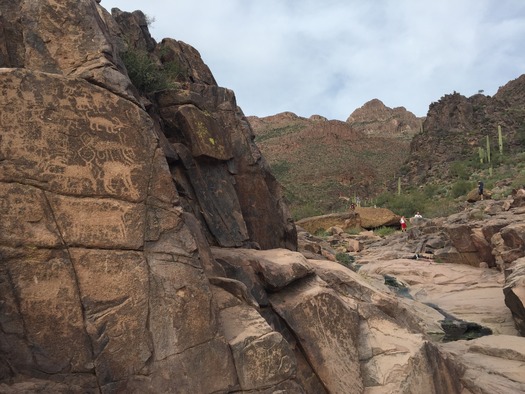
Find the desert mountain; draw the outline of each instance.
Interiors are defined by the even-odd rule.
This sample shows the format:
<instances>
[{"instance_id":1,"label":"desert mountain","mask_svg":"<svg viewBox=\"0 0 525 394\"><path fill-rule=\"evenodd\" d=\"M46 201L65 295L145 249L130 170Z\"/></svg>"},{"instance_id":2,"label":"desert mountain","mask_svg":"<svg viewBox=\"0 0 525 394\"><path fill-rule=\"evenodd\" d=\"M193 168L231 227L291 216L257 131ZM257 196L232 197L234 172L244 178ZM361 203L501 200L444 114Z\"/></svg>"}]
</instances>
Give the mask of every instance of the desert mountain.
<instances>
[{"instance_id":1,"label":"desert mountain","mask_svg":"<svg viewBox=\"0 0 525 394\"><path fill-rule=\"evenodd\" d=\"M524 183L522 153L525 147L524 75L502 86L492 98L481 93L468 98L456 92L444 96L438 101L430 104L427 116L421 120L403 108L390 109L378 100L373 100L353 112L345 122L329 121L319 116L304 119L288 113L262 118L248 117L256 135L256 142L266 157L276 177L283 185L291 208L296 219L346 209L348 198L372 199L369 203L374 204L374 197L384 191L397 192L398 179L404 190L424 190L427 198L441 197L450 199L466 193L475 186L478 179L483 179L491 188L502 189L503 194Z\"/></svg>"},{"instance_id":2,"label":"desert mountain","mask_svg":"<svg viewBox=\"0 0 525 394\"><path fill-rule=\"evenodd\" d=\"M423 124L423 131L415 136L411 144L410 153L404 171L406 173L405 182L417 185L427 182L440 181L458 176L452 170L462 166L469 175L482 168L495 167L506 162L518 164L519 155L525 149L525 74L499 89L493 97L487 96L480 93L468 98L456 92L444 96L437 102L431 104L426 119ZM498 127L501 131L502 153L499 152L499 138ZM489 164L487 154L488 149L491 153L491 161ZM479 155L482 148L482 160ZM481 160L486 166L480 166Z\"/></svg>"},{"instance_id":3,"label":"desert mountain","mask_svg":"<svg viewBox=\"0 0 525 394\"><path fill-rule=\"evenodd\" d=\"M369 248L356 258L370 266L361 273L339 264L325 245L339 240L318 240L301 230L301 244L279 185L254 140L255 136L232 91L219 85L195 48L169 37L158 43L150 36L143 12L107 11L95 0L0 0L0 327L0 393L446 393L517 393L525 391L523 339L515 334L523 325L523 197L517 194L507 201L485 203L445 222L440 220L387 240L368 233L353 241L366 243ZM469 325L457 319L451 322L447 290L466 296L474 282L476 295L490 289L491 303L484 306L487 322L468 322L492 329L470 342L441 343L444 322L460 331ZM446 262L429 262L425 268L432 305L427 305L420 292L401 297L383 282L381 260L386 248L397 261L385 263L410 282L423 271L398 250L415 245L437 252ZM326 133L335 141L375 138L369 131L350 131L347 122L334 122ZM490 224L467 222L486 214L495 218ZM306 121L286 114L296 122L330 122L318 117ZM397 134L390 137L391 145L408 142ZM484 268L462 265L468 256L468 263L484 262Z\"/></svg>"},{"instance_id":4,"label":"desert mountain","mask_svg":"<svg viewBox=\"0 0 525 394\"><path fill-rule=\"evenodd\" d=\"M389 183L396 177L408 154L412 137L420 131L422 120L403 108L388 109L380 100L375 99L365 104L350 115L346 122L331 120L318 116L303 118L289 112L263 118L247 117L255 133L257 143L270 165L272 172L283 185L288 202L297 217L311 216L349 205L347 198L359 197L363 200L384 191Z\"/></svg>"}]
</instances>

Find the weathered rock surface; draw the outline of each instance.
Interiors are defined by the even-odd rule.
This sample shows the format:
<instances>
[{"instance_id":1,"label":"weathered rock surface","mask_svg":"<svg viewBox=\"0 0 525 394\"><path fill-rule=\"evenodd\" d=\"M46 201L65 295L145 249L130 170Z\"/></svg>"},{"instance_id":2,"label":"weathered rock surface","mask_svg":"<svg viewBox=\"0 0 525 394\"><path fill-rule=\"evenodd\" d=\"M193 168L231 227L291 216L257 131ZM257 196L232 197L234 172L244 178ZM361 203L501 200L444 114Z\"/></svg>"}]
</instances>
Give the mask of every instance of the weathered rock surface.
<instances>
[{"instance_id":1,"label":"weathered rock surface","mask_svg":"<svg viewBox=\"0 0 525 394\"><path fill-rule=\"evenodd\" d=\"M159 380L149 383L140 378L147 368L152 376L187 365L203 374L198 377L179 375L181 384L218 390L235 385L236 377L227 366L232 360L225 340L217 330L214 307L198 255L196 243L183 221L177 195L170 178L166 161L158 160L162 154L148 115L134 103L83 80L20 69L5 69L0 74L2 118L0 179L2 226L0 245L2 279L2 379L48 374L52 382L64 381L88 391L160 390ZM197 346L213 347L225 370L220 374L192 364ZM170 313L185 319L185 324L174 325Z\"/></svg>"},{"instance_id":2,"label":"weathered rock surface","mask_svg":"<svg viewBox=\"0 0 525 394\"><path fill-rule=\"evenodd\" d=\"M385 226L399 226L399 221L400 217L387 208L358 207L343 213L335 213L301 219L296 222L297 225L303 228L312 234L315 234L321 231L325 231L332 227L339 227L343 230L350 230L373 229Z\"/></svg>"},{"instance_id":3,"label":"weathered rock surface","mask_svg":"<svg viewBox=\"0 0 525 394\"><path fill-rule=\"evenodd\" d=\"M400 300L393 295L384 293L368 283L359 275L337 263L317 260L306 260L298 253L283 250L265 251L214 248L213 252L223 264L237 267L238 271L259 270L259 275L238 276L239 280L245 282L247 289L264 289L268 303L261 306L261 313L275 330L281 333L295 352L297 361L297 374L295 378L307 392L412 392L459 392L460 385L456 370L426 338L427 333L441 330L436 324L420 317L406 307L410 304L417 310L426 310L428 314L440 315L429 307L410 301ZM256 308L240 306L239 301L247 297L228 298L223 294L221 303L231 324L244 314L252 315L250 329L245 330L242 335L247 335L258 327L267 333L266 325L257 321ZM274 285L269 285L268 272L292 272L297 265L309 267L297 279L278 288ZM241 336L238 327L245 323L238 322L230 330ZM275 345L273 352L279 354L283 352L280 345ZM243 347L253 342L249 338L243 342ZM439 374L431 373L437 368L441 370ZM316 376L312 383L312 371Z\"/></svg>"},{"instance_id":4,"label":"weathered rock surface","mask_svg":"<svg viewBox=\"0 0 525 394\"><path fill-rule=\"evenodd\" d=\"M505 303L512 312L513 317L520 335L525 336L525 258L519 258L511 264L508 270L508 276L506 277L504 289L503 289L505 297Z\"/></svg>"},{"instance_id":5,"label":"weathered rock surface","mask_svg":"<svg viewBox=\"0 0 525 394\"><path fill-rule=\"evenodd\" d=\"M144 14L115 11L112 16L93 1L0 1L0 65L0 319L0 392L173 393L277 393L394 392L463 393L489 387L494 393L522 389L522 337L448 348L431 340L444 332L438 324L442 313L418 301L423 292L402 299L387 286L332 261L309 259L297 251L296 229L283 202L281 190L253 141L253 133L229 89L220 88L194 48L168 38L158 45L148 33ZM436 220L406 234L401 250L364 233L352 239L365 260L380 260L379 255L360 249L385 246L401 256L417 243L425 251L456 247L457 253L482 255L488 244L495 252L494 264L508 270L508 287L520 297L521 278L511 271L524 242L520 220L523 209L509 203L506 209L487 202L485 215L496 215L491 223L464 225L469 216L457 216L435 236ZM500 306L502 299L488 293L498 272L457 265L446 275L425 271L433 283L416 281L417 270L398 270L399 280L412 280L414 288L425 286L426 298L447 309L447 300L437 289L438 282L450 291L472 291L471 278ZM184 71L170 88L147 96L131 83L118 54L125 50L144 51L159 68L176 59ZM495 332L504 325L499 314L484 306ZM503 360L497 365L469 358L472 352ZM335 249L343 231L333 226L331 244ZM312 236L310 256L325 249ZM479 273L455 276L458 267ZM407 260L390 262L392 270ZM459 241L451 247L450 234Z\"/></svg>"},{"instance_id":6,"label":"weathered rock surface","mask_svg":"<svg viewBox=\"0 0 525 394\"><path fill-rule=\"evenodd\" d=\"M442 349L446 351L456 363L462 366L463 373L460 379L465 391L475 393L508 393L517 394L525 392L525 369L524 338L502 335L497 336L488 336L468 341L451 342L441 345Z\"/></svg>"},{"instance_id":7,"label":"weathered rock surface","mask_svg":"<svg viewBox=\"0 0 525 394\"><path fill-rule=\"evenodd\" d=\"M296 247L295 229L280 198L280 188L265 167L231 91L212 86L205 95L206 84L215 82L196 52L181 46L197 82L177 91L183 96L193 90L195 100L180 105L193 105L191 114L200 116L180 125L185 141L170 141L164 134L153 104L140 95L129 79L118 53L127 34L134 36L135 50L155 50L157 45L148 34L143 13L115 13L120 25L92 0L61 2L0 2L2 30L8 33L0 38L0 88L0 212L2 216L0 240L0 392L48 391L117 392L223 392L240 389L241 374L235 370L233 353L220 323L220 315L207 275L225 274L210 256L208 243L240 245L250 242L264 248L279 246ZM209 207L215 204L223 214L222 225L197 215L200 223L182 210L188 205L188 194L179 195L173 180L188 177L184 164L193 169L202 157L194 184L212 179L218 182L196 210L214 213ZM203 119L203 110L213 114L206 126L216 142L214 150L193 135L195 123ZM256 204L263 213L254 224L256 215L247 204ZM236 224L238 232L225 236ZM248 190L261 192L253 195L243 196ZM160 113L173 113L163 107Z\"/></svg>"},{"instance_id":8,"label":"weathered rock surface","mask_svg":"<svg viewBox=\"0 0 525 394\"><path fill-rule=\"evenodd\" d=\"M354 212L348 212L344 213L336 213L318 216L297 220L296 225L300 226L312 234L315 234L321 231L326 231L331 227L338 226L345 230L353 228L361 229L360 217Z\"/></svg>"},{"instance_id":9,"label":"weathered rock surface","mask_svg":"<svg viewBox=\"0 0 525 394\"><path fill-rule=\"evenodd\" d=\"M474 322L490 328L496 334L517 335L510 310L505 307L504 297L502 289L505 281L503 273L490 269L482 269L460 264L437 263L431 260L423 259L398 259L366 263L358 270L367 276L374 277L383 282L386 274L392 276L406 285L407 295L424 304L438 306L443 311L459 319Z\"/></svg>"}]
</instances>

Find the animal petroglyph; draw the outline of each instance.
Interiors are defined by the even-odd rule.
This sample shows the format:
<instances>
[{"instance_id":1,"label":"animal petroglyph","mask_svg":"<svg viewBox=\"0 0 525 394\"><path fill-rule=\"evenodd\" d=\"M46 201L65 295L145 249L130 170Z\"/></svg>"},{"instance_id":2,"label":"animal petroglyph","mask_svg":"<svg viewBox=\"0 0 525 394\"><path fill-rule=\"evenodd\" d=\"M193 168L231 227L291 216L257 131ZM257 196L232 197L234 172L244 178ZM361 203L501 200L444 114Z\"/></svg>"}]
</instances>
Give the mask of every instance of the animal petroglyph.
<instances>
[{"instance_id":1,"label":"animal petroglyph","mask_svg":"<svg viewBox=\"0 0 525 394\"><path fill-rule=\"evenodd\" d=\"M69 189L79 192L83 192L87 191L91 192L95 192L97 188L97 180L90 165L85 165L67 164L60 157L53 160L40 162L38 166L44 176L56 177L65 180L65 186Z\"/></svg>"},{"instance_id":2,"label":"animal petroglyph","mask_svg":"<svg viewBox=\"0 0 525 394\"><path fill-rule=\"evenodd\" d=\"M125 125L117 118L113 119L104 118L104 117L93 116L88 118L89 120L91 130L97 132L106 132L112 134L117 134L123 129Z\"/></svg>"},{"instance_id":3,"label":"animal petroglyph","mask_svg":"<svg viewBox=\"0 0 525 394\"><path fill-rule=\"evenodd\" d=\"M94 240L105 239L103 240L111 239L111 242L119 242L127 239L129 221L126 216L128 212L127 210L115 207L107 207L100 205L96 205L89 207L92 209L80 209L86 207L81 207L70 214L68 228L63 229L70 242L87 239Z\"/></svg>"},{"instance_id":4,"label":"animal petroglyph","mask_svg":"<svg viewBox=\"0 0 525 394\"><path fill-rule=\"evenodd\" d=\"M133 183L132 178L132 171L140 166L136 165L127 165L121 162L111 161L103 162L102 168L102 172L104 187L105 190L113 194L117 194L127 193L134 199L138 199L140 195L137 188Z\"/></svg>"}]
</instances>

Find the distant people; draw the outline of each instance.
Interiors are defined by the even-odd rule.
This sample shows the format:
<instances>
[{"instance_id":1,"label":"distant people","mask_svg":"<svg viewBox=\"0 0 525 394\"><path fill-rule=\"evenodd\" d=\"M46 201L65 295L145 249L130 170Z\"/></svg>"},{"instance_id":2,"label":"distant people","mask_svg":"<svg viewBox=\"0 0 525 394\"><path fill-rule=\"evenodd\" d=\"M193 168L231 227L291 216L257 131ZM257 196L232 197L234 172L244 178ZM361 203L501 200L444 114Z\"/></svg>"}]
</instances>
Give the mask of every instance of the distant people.
<instances>
[{"instance_id":1,"label":"distant people","mask_svg":"<svg viewBox=\"0 0 525 394\"><path fill-rule=\"evenodd\" d=\"M478 193L480 197L480 200L483 200L484 186L484 185L482 181L478 181Z\"/></svg>"},{"instance_id":2,"label":"distant people","mask_svg":"<svg viewBox=\"0 0 525 394\"><path fill-rule=\"evenodd\" d=\"M400 223L401 227L401 231L404 232L406 232L407 227L406 220L404 216L401 216Z\"/></svg>"},{"instance_id":3,"label":"distant people","mask_svg":"<svg viewBox=\"0 0 525 394\"><path fill-rule=\"evenodd\" d=\"M414 216L414 218L421 219L422 217L422 216L419 212L418 210Z\"/></svg>"},{"instance_id":4,"label":"distant people","mask_svg":"<svg viewBox=\"0 0 525 394\"><path fill-rule=\"evenodd\" d=\"M356 207L354 203L351 203L350 207L352 211L354 211Z\"/></svg>"},{"instance_id":5,"label":"distant people","mask_svg":"<svg viewBox=\"0 0 525 394\"><path fill-rule=\"evenodd\" d=\"M361 205L361 201L359 197L357 195L356 198L355 197L357 207L360 207Z\"/></svg>"}]
</instances>

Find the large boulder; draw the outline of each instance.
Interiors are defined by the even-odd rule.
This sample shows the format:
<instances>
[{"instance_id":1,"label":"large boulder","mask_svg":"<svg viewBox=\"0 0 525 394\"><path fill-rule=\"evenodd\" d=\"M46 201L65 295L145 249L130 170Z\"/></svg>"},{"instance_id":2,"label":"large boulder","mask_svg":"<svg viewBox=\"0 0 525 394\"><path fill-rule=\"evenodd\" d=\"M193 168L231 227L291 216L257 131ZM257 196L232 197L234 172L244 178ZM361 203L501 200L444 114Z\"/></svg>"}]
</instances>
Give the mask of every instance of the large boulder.
<instances>
[{"instance_id":1,"label":"large boulder","mask_svg":"<svg viewBox=\"0 0 525 394\"><path fill-rule=\"evenodd\" d=\"M492 335L468 341L447 342L439 346L448 353L451 361L456 364L461 372L459 379L466 392L477 393L495 393L502 394L513 393L517 394L525 392L525 370L524 366L525 358L525 338L505 335Z\"/></svg>"},{"instance_id":2,"label":"large boulder","mask_svg":"<svg viewBox=\"0 0 525 394\"><path fill-rule=\"evenodd\" d=\"M160 61L170 62L189 52L185 67L188 74L176 88L161 90L154 95L166 138L178 156L170 163L174 179L181 194L181 201L185 209L194 213L206 230L209 243L225 247L238 247L253 243L263 249L280 248L297 249L297 237L295 227L283 198L282 188L270 172L267 163L254 142L253 132L243 113L237 106L235 96L231 90L218 87L213 79L207 76L207 68L196 51L190 51L182 44L178 44L172 40L164 40L158 46L155 52L161 55Z\"/></svg>"},{"instance_id":3,"label":"large boulder","mask_svg":"<svg viewBox=\"0 0 525 394\"><path fill-rule=\"evenodd\" d=\"M386 226L399 226L400 217L387 208L361 207L356 207L356 213L360 215L361 221L361 227L368 229L373 229Z\"/></svg>"},{"instance_id":4,"label":"large boulder","mask_svg":"<svg viewBox=\"0 0 525 394\"><path fill-rule=\"evenodd\" d=\"M505 303L511 311L517 328L521 335L525 337L525 258L520 258L512 263L508 270L509 272L508 276L506 277L505 284L503 291L505 296Z\"/></svg>"}]
</instances>

